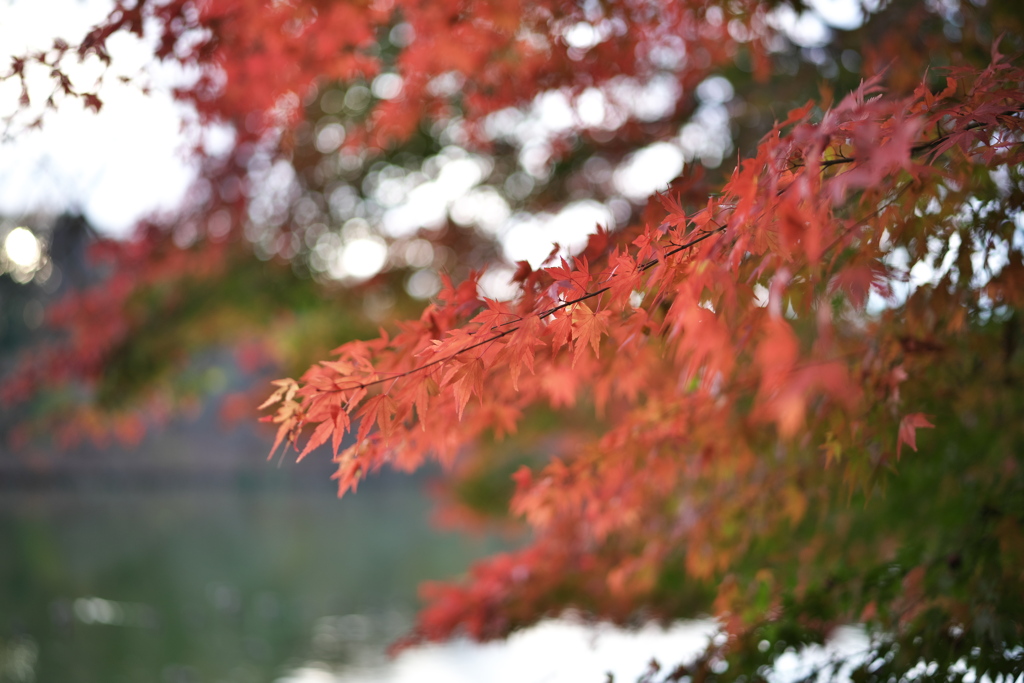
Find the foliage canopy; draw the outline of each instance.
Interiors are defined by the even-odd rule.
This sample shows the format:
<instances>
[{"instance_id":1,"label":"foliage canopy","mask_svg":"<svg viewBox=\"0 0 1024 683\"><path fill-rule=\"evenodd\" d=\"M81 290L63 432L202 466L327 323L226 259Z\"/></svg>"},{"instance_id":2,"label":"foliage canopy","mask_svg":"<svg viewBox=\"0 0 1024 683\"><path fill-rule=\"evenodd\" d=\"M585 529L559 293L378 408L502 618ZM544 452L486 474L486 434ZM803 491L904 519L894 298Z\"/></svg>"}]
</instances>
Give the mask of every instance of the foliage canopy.
<instances>
[{"instance_id":1,"label":"foliage canopy","mask_svg":"<svg viewBox=\"0 0 1024 683\"><path fill-rule=\"evenodd\" d=\"M453 495L448 517L464 522L509 512L532 531L524 548L480 562L459 583L425 586L426 606L409 641L496 637L565 610L622 623L713 614L725 632L697 662L650 673L649 680L761 680L787 647L822 640L839 624L863 623L872 635L870 651L825 668L865 680L1013 675L1024 669L1024 353L1019 349L1024 291L1024 80L1021 12L1014 2L886 2L852 28L799 32L814 15L801 2L514 2L143 0L122 4L79 44L16 60L9 79L41 64L54 71L59 93L99 110L100 101L59 76L68 58L109 60L105 41L118 32L156 31L159 57L193 66L198 79L177 93L209 123L229 124L235 140L225 155L198 150L204 174L176 221L141 225L134 241L99 245L111 269L102 286L69 298L50 319L71 332L70 342L35 357L4 389L9 398L57 378L127 402L80 404L72 431L137 418L140 407L174 403L151 375L135 391L111 374L131 350L169 333L174 343L155 346L162 362L210 342L262 339L263 352L292 367L324 358L277 386L263 406L282 443L305 455L326 444L333 452L341 494L384 465L408 471L434 459L446 465ZM588 202L606 217L587 241L514 263L513 228ZM401 213L406 199L442 190L441 177L461 169L472 200L449 200L434 217ZM336 256L358 243L387 246L388 259L373 277L358 276ZM677 176L651 199L634 195L624 179L631 165L657 175L661 163ZM266 292L250 278L253 252L298 283ZM366 327L368 317L383 320L382 329L326 352L325 341ZM499 299L485 296L487 267L512 281ZM217 282L228 305L199 306ZM280 342L317 319L301 344Z\"/></svg>"}]
</instances>

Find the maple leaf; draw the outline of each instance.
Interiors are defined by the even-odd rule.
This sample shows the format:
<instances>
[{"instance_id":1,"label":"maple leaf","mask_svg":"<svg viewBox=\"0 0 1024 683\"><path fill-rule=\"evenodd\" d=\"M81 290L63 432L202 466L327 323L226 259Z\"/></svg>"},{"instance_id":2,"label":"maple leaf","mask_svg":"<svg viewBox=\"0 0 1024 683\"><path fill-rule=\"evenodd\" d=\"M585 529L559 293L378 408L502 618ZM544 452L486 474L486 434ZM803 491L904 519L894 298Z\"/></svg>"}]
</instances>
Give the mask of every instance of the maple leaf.
<instances>
[{"instance_id":1,"label":"maple leaf","mask_svg":"<svg viewBox=\"0 0 1024 683\"><path fill-rule=\"evenodd\" d=\"M420 423L421 430L426 430L427 426L427 418L431 397L437 395L438 391L438 386L436 381L429 376L416 383L412 402L415 407L418 422Z\"/></svg>"},{"instance_id":2,"label":"maple leaf","mask_svg":"<svg viewBox=\"0 0 1024 683\"><path fill-rule=\"evenodd\" d=\"M294 422L289 420L280 422L272 447L268 455L267 460L271 460L278 449L284 441L292 432L294 428ZM268 421L268 418L260 418L264 421Z\"/></svg>"},{"instance_id":3,"label":"maple leaf","mask_svg":"<svg viewBox=\"0 0 1024 683\"><path fill-rule=\"evenodd\" d=\"M560 266L545 269L557 283L564 287L567 298L579 297L587 294L591 279L588 261L574 258L572 267L563 257Z\"/></svg>"},{"instance_id":4,"label":"maple leaf","mask_svg":"<svg viewBox=\"0 0 1024 683\"><path fill-rule=\"evenodd\" d=\"M363 442L380 418L384 417L386 423L389 418L387 402L390 398L385 394L379 394L365 400L356 415L360 420L359 429L357 435L357 442Z\"/></svg>"},{"instance_id":5,"label":"maple leaf","mask_svg":"<svg viewBox=\"0 0 1024 683\"><path fill-rule=\"evenodd\" d=\"M528 277L533 271L533 270L529 262L524 260L516 261L516 270L511 278L513 282L521 283L525 282Z\"/></svg>"},{"instance_id":6,"label":"maple leaf","mask_svg":"<svg viewBox=\"0 0 1024 683\"><path fill-rule=\"evenodd\" d=\"M306 456L316 448L323 444L330 438L334 428L332 421L328 420L318 425L310 437L297 459L299 461L303 460Z\"/></svg>"},{"instance_id":7,"label":"maple leaf","mask_svg":"<svg viewBox=\"0 0 1024 683\"><path fill-rule=\"evenodd\" d=\"M332 451L336 457L339 453L341 444L345 435L348 431L350 427L350 422L349 413L340 406L340 402L343 397L338 395L339 404L332 407L333 418L334 422L332 437Z\"/></svg>"},{"instance_id":8,"label":"maple leaf","mask_svg":"<svg viewBox=\"0 0 1024 683\"><path fill-rule=\"evenodd\" d=\"M664 220L664 224L671 227L686 227L687 219L678 197L673 197L667 193L657 193L656 196L658 200L667 212L667 216Z\"/></svg>"},{"instance_id":9,"label":"maple leaf","mask_svg":"<svg viewBox=\"0 0 1024 683\"><path fill-rule=\"evenodd\" d=\"M536 346L544 346L542 342L536 337L541 328L540 321L537 317L533 316L522 322L517 330L509 337L503 356L507 359L513 389L519 391L519 379L521 372L524 367L532 374L534 372L535 350Z\"/></svg>"},{"instance_id":10,"label":"maple leaf","mask_svg":"<svg viewBox=\"0 0 1024 683\"><path fill-rule=\"evenodd\" d=\"M900 422L897 443L897 458L899 458L901 449L903 444L908 445L912 450L917 451L916 438L916 428L934 428L935 425L930 422L929 417L922 413L912 413L904 416Z\"/></svg>"},{"instance_id":11,"label":"maple leaf","mask_svg":"<svg viewBox=\"0 0 1024 683\"><path fill-rule=\"evenodd\" d=\"M573 332L573 327L571 314L563 310L549 319L548 328L552 341L552 351L556 352L562 347L568 344L572 338Z\"/></svg>"},{"instance_id":12,"label":"maple leaf","mask_svg":"<svg viewBox=\"0 0 1024 683\"><path fill-rule=\"evenodd\" d=\"M299 388L298 384L294 380L288 379L274 380L271 384L278 387L256 410L262 410L274 404L282 401L286 402L292 400Z\"/></svg>"},{"instance_id":13,"label":"maple leaf","mask_svg":"<svg viewBox=\"0 0 1024 683\"><path fill-rule=\"evenodd\" d=\"M365 474L364 464L359 456L361 448L359 444L350 447L337 456L338 468L332 477L338 481L338 495L342 496L349 491L356 492L359 482Z\"/></svg>"},{"instance_id":14,"label":"maple leaf","mask_svg":"<svg viewBox=\"0 0 1024 683\"><path fill-rule=\"evenodd\" d=\"M584 303L579 303L573 307L571 316L572 324L572 334L574 341L574 348L573 367L583 354L589 344L598 358L600 354L600 343L602 335L607 333L611 312L604 310L595 313Z\"/></svg>"},{"instance_id":15,"label":"maple leaf","mask_svg":"<svg viewBox=\"0 0 1024 683\"><path fill-rule=\"evenodd\" d=\"M513 313L505 303L496 301L487 298L485 301L486 308L471 320L471 323L478 323L483 329L487 330L500 327L511 321L516 320L518 316Z\"/></svg>"},{"instance_id":16,"label":"maple leaf","mask_svg":"<svg viewBox=\"0 0 1024 683\"><path fill-rule=\"evenodd\" d=\"M984 625L1019 623L1017 576L1004 570L1024 563L1016 517L946 529L977 503L1012 512L1021 460L1011 448L977 449L951 440L943 478L973 472L969 500L953 487L928 488L912 478L900 495L927 489L926 515L894 514L887 505L844 505L858 490L920 476L913 463L885 472L873 448L892 436L887 407L923 397L953 397L940 420L964 416L1012 444L1020 440L1012 421L989 419L1020 402L1011 363L1023 299L1021 246L1011 236L1024 153L1024 70L989 44L994 3L959 3L956 27L926 3L881 3L861 70L876 75L854 89L846 77L819 85L772 69L806 54L774 48L780 29L765 18L777 3L678 1L575 3L339 2L173 1L124 3L84 38L76 53L109 63L106 40L153 25L161 59L176 59L202 76L175 94L205 122L235 122L236 138L223 159L199 151L203 197L171 222L146 223L131 240L99 244L109 278L103 290L77 296L55 316L71 341L0 385L2 404L34 385L99 385L96 394L119 394L122 365L157 327L162 348L190 357L200 346L259 333L282 365L309 361L300 350L339 343L316 335L378 336L345 343L294 381L281 379L261 408L301 459L331 439L341 495L385 463L403 471L440 461L449 488L516 468L495 440L530 463L518 471L510 508L532 531L526 548L475 566L461 585L433 589L414 638L495 637L572 605L620 623L640 614L667 621L710 609L728 638L675 677L708 678L710 666L785 652L776 638L809 615L802 586L814 586L813 622L830 625L858 614L913 663L949 644L949 623L962 624L959 652L991 652ZM695 122L691 94L715 72L727 78L748 111L726 106L736 157L724 160L719 187L687 186L636 203L613 198L630 154ZM480 293L478 269L515 242L470 225L465 207L494 193L520 218L559 214L571 203L590 199L613 210L616 226L553 249L538 271L519 261L508 302L489 301ZM226 324L202 313L176 338L174 322L207 308L218 280L231 281L255 253L259 269L312 272L302 286L332 285L327 297L284 298L280 308L238 327L245 310L279 294L277 286L239 287ZM327 278L334 253L363 237L382 238L388 257L374 278L350 287ZM59 60L73 45L54 42L54 49L13 62L13 92L29 68L51 73L54 92L40 109L57 109L64 93L97 111L100 100L76 90ZM389 225L415 193L437 189L460 164L478 165L465 201L433 196L437 216L415 216L416 235ZM688 58L665 109L651 118L628 99L653 82L665 44ZM593 94L605 99L603 123L533 130L532 113L549 98L563 97L573 111ZM72 432L137 435L140 422L104 414L92 402L61 418L59 441ZM941 282L902 289L901 256L910 268L959 235ZM956 550L946 563L914 555L921 537L980 539L984 563ZM407 268L442 279L441 291L418 318L401 290ZM291 180L266 220L260 168L288 168ZM896 457L933 419L916 412L899 421ZM768 99L786 108L820 89L822 95L768 130L773 112L754 110ZM1007 265L981 286L975 270L990 248L1005 250ZM687 593L695 577L720 588L703 606ZM852 590L879 572L879 565L897 591ZM747 653L752 633L776 640L766 652ZM599 39L584 49L568 36L589 26ZM187 250L173 244L185 226L201 233ZM780 98L765 98L761 80L784 84ZM886 309L866 311L872 292L888 298ZM844 41L829 35L824 51L839 55ZM922 60L949 63L936 80ZM838 561L849 580L827 581ZM1007 650L1021 639L1000 628ZM356 421L356 444L341 447Z\"/></svg>"},{"instance_id":17,"label":"maple leaf","mask_svg":"<svg viewBox=\"0 0 1024 683\"><path fill-rule=\"evenodd\" d=\"M483 363L478 359L471 360L458 362L455 367L446 377L445 384L452 386L456 402L457 417L461 420L467 403L473 395L482 396L485 369Z\"/></svg>"}]
</instances>

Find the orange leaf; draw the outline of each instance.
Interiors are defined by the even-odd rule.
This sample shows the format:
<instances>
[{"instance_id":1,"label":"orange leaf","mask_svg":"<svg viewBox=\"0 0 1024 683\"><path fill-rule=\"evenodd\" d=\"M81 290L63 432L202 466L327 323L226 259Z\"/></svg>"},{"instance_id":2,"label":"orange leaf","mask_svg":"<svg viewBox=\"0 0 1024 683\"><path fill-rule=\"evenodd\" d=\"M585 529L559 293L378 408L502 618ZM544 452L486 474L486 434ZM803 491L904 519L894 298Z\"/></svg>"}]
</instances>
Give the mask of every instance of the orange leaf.
<instances>
[{"instance_id":1,"label":"orange leaf","mask_svg":"<svg viewBox=\"0 0 1024 683\"><path fill-rule=\"evenodd\" d=\"M345 434L348 431L350 423L348 412L337 405L333 411L334 427L332 441L332 449L336 457L339 453L341 444Z\"/></svg>"},{"instance_id":2,"label":"orange leaf","mask_svg":"<svg viewBox=\"0 0 1024 683\"><path fill-rule=\"evenodd\" d=\"M655 196L667 213L664 223L670 226L677 227L685 227L687 219L678 197L673 197L667 193L656 193Z\"/></svg>"},{"instance_id":3,"label":"orange leaf","mask_svg":"<svg viewBox=\"0 0 1024 683\"><path fill-rule=\"evenodd\" d=\"M458 416L461 420L466 405L473 394L482 396L484 373L484 365L478 358L463 364L447 378L449 383L453 388Z\"/></svg>"},{"instance_id":4,"label":"orange leaf","mask_svg":"<svg viewBox=\"0 0 1024 683\"><path fill-rule=\"evenodd\" d=\"M588 343L593 348L595 355L599 356L599 347L602 334L606 334L608 329L608 321L611 314L607 311L593 312L586 304L580 303L573 308L572 316L573 336L575 341L574 350L573 367L582 356Z\"/></svg>"},{"instance_id":5,"label":"orange leaf","mask_svg":"<svg viewBox=\"0 0 1024 683\"><path fill-rule=\"evenodd\" d=\"M537 338L540 325L538 317L530 317L522 322L516 332L510 336L507 344L509 371L513 389L519 391L518 380L524 366L532 374L534 370L534 364L535 356L534 347L542 344Z\"/></svg>"},{"instance_id":6,"label":"orange leaf","mask_svg":"<svg viewBox=\"0 0 1024 683\"><path fill-rule=\"evenodd\" d=\"M333 430L333 425L331 420L326 420L319 425L314 431L302 452L299 455L297 460L300 461L313 450L327 441Z\"/></svg>"},{"instance_id":7,"label":"orange leaf","mask_svg":"<svg viewBox=\"0 0 1024 683\"><path fill-rule=\"evenodd\" d=\"M278 448L284 440L287 434L291 431L292 425L291 421L283 421L280 425L276 434L274 443L267 459L268 461L272 459Z\"/></svg>"}]
</instances>

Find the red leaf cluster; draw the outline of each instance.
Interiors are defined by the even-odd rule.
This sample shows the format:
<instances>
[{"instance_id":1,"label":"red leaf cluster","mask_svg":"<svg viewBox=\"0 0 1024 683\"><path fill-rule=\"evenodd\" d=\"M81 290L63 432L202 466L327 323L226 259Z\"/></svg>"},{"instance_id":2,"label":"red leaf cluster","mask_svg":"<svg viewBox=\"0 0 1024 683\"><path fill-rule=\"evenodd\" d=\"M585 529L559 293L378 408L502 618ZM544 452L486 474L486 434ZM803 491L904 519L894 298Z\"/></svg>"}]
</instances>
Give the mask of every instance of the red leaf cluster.
<instances>
[{"instance_id":1,"label":"red leaf cluster","mask_svg":"<svg viewBox=\"0 0 1024 683\"><path fill-rule=\"evenodd\" d=\"M994 48L987 68L968 67L966 54L986 42L983 27L949 3L888 3L905 23L863 49L865 82L832 106L830 94L787 113L710 196L683 182L649 202L640 221L611 232L599 228L578 256L559 258L557 248L539 269L518 262L509 302L482 297L477 272L457 284L445 275L440 293L417 319L396 324L373 339L346 342L296 379L282 379L262 407L277 430L274 452L284 444L303 457L330 443L342 495L384 465L408 472L433 459L451 468L476 463L502 438L535 457L516 471L509 509L533 531L527 547L478 563L462 584L427 586L428 605L409 641L444 639L458 632L489 639L571 606L614 620L679 616L683 590L673 588L674 575L718 591L713 606L734 638L744 637L744 614L777 618L783 597L809 595L803 566L791 572L795 586L778 586L769 567L757 567L751 587L738 586L735 567L759 545L794 531L829 504L838 488L868 490L932 422L900 393L933 369L936 357L966 329L1017 311L1024 301L1024 261L1017 239L1021 189L1011 182L1024 163L1024 69ZM26 63L51 66L56 89L99 111L96 95L76 92L59 66L66 53L109 60L105 42L117 32L140 33L148 21L158 28L158 55L197 68L200 80L177 95L195 106L204 120L233 123L239 139L228 160L203 160L211 211L226 206L240 234L258 149L281 161L300 149L302 107L315 106L319 87L368 87L370 104L346 121L341 156L383 155L430 129L433 141L457 127L460 145L489 152L506 143L486 130L492 116L557 92L573 103L598 90L610 115L550 136L551 162L569 158L581 140L619 159L642 145L675 136L697 86L719 68L735 66L766 78L783 41L775 3L611 0L601 3L370 1L140 0L121 4L76 50L57 42L49 53L16 59L7 77L23 82ZM60 351L43 351L3 388L5 401L49 380L95 379L140 322L139 291L164 290L185 270L216 278L229 247L176 251L144 232L137 241L107 247L114 261L105 290L82 293L52 315L74 338ZM628 109L629 85L667 74L681 90L674 113L652 123ZM942 69L918 84L938 34L918 30L944 12L948 32L971 33ZM888 623L924 614L924 570L905 568L903 611ZM827 552L821 532L803 548L776 553L793 562ZM1000 512L999 543L1008 547L1020 536L1012 512ZM554 415L558 428L538 438L531 424ZM960 632L964 611L952 598L932 604L956 613ZM911 271L928 264L934 277L921 285ZM881 538L866 555L884 557L891 539ZM872 600L857 613L873 620L879 612ZM1007 455L1002 469L1011 477L1020 460ZM1021 577L992 563L1012 587Z\"/></svg>"},{"instance_id":2,"label":"red leaf cluster","mask_svg":"<svg viewBox=\"0 0 1024 683\"><path fill-rule=\"evenodd\" d=\"M603 420L596 429L581 429L570 445L536 471L520 471L511 508L533 527L537 540L526 550L479 565L466 586L431 590L417 636L444 639L459 627L480 638L506 633L521 615L546 613L567 579L592 599L603 594L597 611L615 617L652 599L652 577L683 548L686 574L701 580L728 567L762 530L801 521L811 493L793 485L823 463L800 455L835 439L870 453L873 443L891 443L895 422L876 419L877 404L898 402L898 385L908 376L898 335L919 323L865 313L868 293L886 296L886 238L902 244L917 224L912 209L943 195L950 180L965 182L975 165L1020 164L1024 71L999 57L985 72L952 69L948 89L936 95L923 86L908 98L887 97L877 82L868 82L815 121L809 107L790 114L733 173L720 195L689 216L671 196L657 199L665 213L659 224L612 237L598 235L583 257L518 274L519 296L507 303L478 298L474 277L456 288L449 282L437 301L395 335L344 344L302 376L272 418L293 438L308 424L315 429L302 454L338 430L357 429L354 445L333 439L340 494L354 488L361 477L386 465L410 470L431 457L447 464L485 438L515 432L523 416L540 405L557 412L582 406ZM900 422L896 456L904 443L917 450L914 428L932 425L918 413ZM753 521L740 533L723 534L714 520L738 517ZM1019 301L1020 294L1002 286L997 296ZM773 448L780 460L766 469Z\"/></svg>"}]
</instances>

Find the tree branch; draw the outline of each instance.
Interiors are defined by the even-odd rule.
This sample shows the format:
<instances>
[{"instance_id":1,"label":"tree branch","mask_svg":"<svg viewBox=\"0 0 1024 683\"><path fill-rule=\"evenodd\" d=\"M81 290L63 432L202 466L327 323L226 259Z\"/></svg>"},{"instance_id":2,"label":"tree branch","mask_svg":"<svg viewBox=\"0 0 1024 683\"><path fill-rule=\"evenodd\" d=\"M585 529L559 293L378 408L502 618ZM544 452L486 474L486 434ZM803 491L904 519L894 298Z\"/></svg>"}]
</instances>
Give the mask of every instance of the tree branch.
<instances>
[{"instance_id":1,"label":"tree branch","mask_svg":"<svg viewBox=\"0 0 1024 683\"><path fill-rule=\"evenodd\" d=\"M496 333L470 345L444 356L392 376L333 389L326 393L363 389L399 380L451 360L466 352L483 346L518 331L521 318L501 325L517 324L516 326ZM663 257L650 259L637 267L643 273L658 264L666 257L674 255L692 247L726 230L727 224L703 234L666 252ZM992 124L976 121L965 126L963 130L950 132L912 147L910 153L915 156L936 148L956 134L985 127ZM610 290L611 286L608 285L558 304L535 315L542 321L561 310L596 297ZM843 157L821 161L822 168L858 162L858 157ZM1014 116L1022 112L1024 107L1003 112L996 116ZM826 251L836 245L846 234L840 236L827 247ZM487 329L488 333L502 326L495 325ZM906 184L895 196L899 196L907 189ZM480 329L470 335L480 334Z\"/></svg>"}]
</instances>

